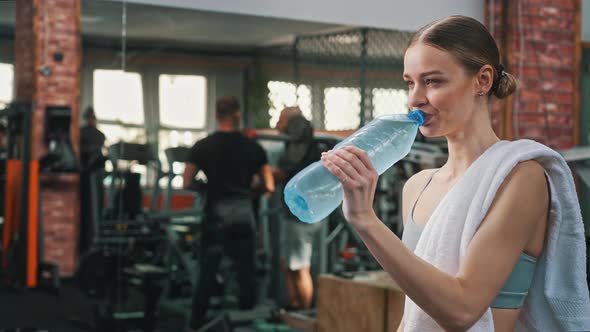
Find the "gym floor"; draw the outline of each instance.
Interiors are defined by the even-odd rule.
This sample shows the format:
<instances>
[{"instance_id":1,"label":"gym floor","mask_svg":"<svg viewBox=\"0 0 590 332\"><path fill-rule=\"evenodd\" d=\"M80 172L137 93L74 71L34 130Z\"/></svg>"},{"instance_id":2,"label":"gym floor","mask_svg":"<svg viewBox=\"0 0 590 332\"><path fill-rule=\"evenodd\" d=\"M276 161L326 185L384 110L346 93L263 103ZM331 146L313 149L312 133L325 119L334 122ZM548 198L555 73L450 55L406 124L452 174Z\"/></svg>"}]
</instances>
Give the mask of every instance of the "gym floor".
<instances>
[{"instance_id":1,"label":"gym floor","mask_svg":"<svg viewBox=\"0 0 590 332\"><path fill-rule=\"evenodd\" d=\"M89 324L92 320L92 304L71 282L65 281L60 288L59 295L45 290L30 290L0 289L0 332L84 332L93 330ZM155 332L174 331L184 331L184 317L172 315L160 315Z\"/></svg>"},{"instance_id":2,"label":"gym floor","mask_svg":"<svg viewBox=\"0 0 590 332\"><path fill-rule=\"evenodd\" d=\"M20 289L8 288L0 289L0 332L93 332L97 330L93 326L93 302L77 289L74 283L69 280L64 280L58 293L40 289ZM160 308L154 332L185 332L185 316ZM246 324L239 324L231 330L235 332L276 331L274 330L297 332L298 330L289 328L284 325L261 323L267 327L261 326L256 327L250 322ZM209 331L228 331L222 327L223 323L212 325ZM230 314L233 321L240 321L239 313ZM255 310L268 312L269 308L263 306Z\"/></svg>"}]
</instances>

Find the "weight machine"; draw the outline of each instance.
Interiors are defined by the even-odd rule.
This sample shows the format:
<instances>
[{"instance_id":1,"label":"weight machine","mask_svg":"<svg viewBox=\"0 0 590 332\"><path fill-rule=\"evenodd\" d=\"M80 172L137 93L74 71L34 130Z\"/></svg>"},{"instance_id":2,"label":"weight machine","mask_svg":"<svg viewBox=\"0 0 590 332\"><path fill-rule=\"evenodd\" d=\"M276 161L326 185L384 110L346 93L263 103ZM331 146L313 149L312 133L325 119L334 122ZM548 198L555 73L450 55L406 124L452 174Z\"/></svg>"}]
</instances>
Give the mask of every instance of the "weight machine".
<instances>
[{"instance_id":1,"label":"weight machine","mask_svg":"<svg viewBox=\"0 0 590 332\"><path fill-rule=\"evenodd\" d=\"M4 178L4 219L2 230L2 268L4 284L10 286L34 288L40 285L47 286L54 291L58 291L60 284L58 265L43 261L43 243L41 215L41 203L39 198L40 186L40 174L47 175L70 173L77 171L77 165L70 139L71 109L67 106L46 106L45 111L44 143L48 146L48 153L40 160L34 159L32 142L33 130L33 117L36 105L32 102L14 102L0 112L0 117L7 120L7 143L6 164Z\"/></svg>"}]
</instances>

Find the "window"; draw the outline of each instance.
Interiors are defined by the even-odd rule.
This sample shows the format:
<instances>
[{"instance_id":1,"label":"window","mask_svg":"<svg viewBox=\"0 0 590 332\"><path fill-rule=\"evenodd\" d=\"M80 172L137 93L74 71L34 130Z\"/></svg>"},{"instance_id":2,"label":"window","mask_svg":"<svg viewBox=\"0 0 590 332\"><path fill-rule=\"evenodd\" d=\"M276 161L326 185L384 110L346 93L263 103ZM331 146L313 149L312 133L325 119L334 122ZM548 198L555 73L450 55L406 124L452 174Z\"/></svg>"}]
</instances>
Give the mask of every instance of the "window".
<instances>
[{"instance_id":1,"label":"window","mask_svg":"<svg viewBox=\"0 0 590 332\"><path fill-rule=\"evenodd\" d=\"M167 171L172 166L175 173L182 173L183 166L179 164L172 165L168 165L168 161L165 155L165 149L171 147L186 146L191 147L197 140L207 136L205 131L207 116L207 82L206 77L194 75L181 75L161 74L159 77L159 118L160 128L158 133L159 151L159 157L162 163L163 169ZM182 181L178 176L173 183L173 188L181 187Z\"/></svg>"},{"instance_id":2,"label":"window","mask_svg":"<svg viewBox=\"0 0 590 332\"><path fill-rule=\"evenodd\" d=\"M372 91L373 117L377 117L381 115L390 114L404 114L408 113L408 94L407 90L401 89L374 88Z\"/></svg>"},{"instance_id":3,"label":"window","mask_svg":"<svg viewBox=\"0 0 590 332\"><path fill-rule=\"evenodd\" d=\"M2 108L12 101L13 97L13 84L14 70L13 65L4 63L0 63L0 108Z\"/></svg>"},{"instance_id":4,"label":"window","mask_svg":"<svg viewBox=\"0 0 590 332\"><path fill-rule=\"evenodd\" d=\"M105 146L109 146L121 141L125 142L142 143L142 144L147 142L146 133L145 129L141 128L131 127L127 127L119 125L107 124L102 123L98 123L97 128L105 134Z\"/></svg>"},{"instance_id":5,"label":"window","mask_svg":"<svg viewBox=\"0 0 590 332\"><path fill-rule=\"evenodd\" d=\"M94 80L93 90L94 98L94 107L98 120L116 121L125 124L129 124L144 125L144 112L141 76L137 73L125 72L118 70L95 70L93 78Z\"/></svg>"},{"instance_id":6,"label":"window","mask_svg":"<svg viewBox=\"0 0 590 332\"><path fill-rule=\"evenodd\" d=\"M282 109L289 106L299 106L303 114L308 120L312 120L311 105L312 100L311 97L311 88L307 85L300 85L297 87L293 83L277 81L269 81L268 83L270 107L269 111L270 119L270 127L274 128L279 118Z\"/></svg>"},{"instance_id":7,"label":"window","mask_svg":"<svg viewBox=\"0 0 590 332\"><path fill-rule=\"evenodd\" d=\"M95 70L93 74L93 103L98 122L98 128L105 134L107 146L120 141L139 143L146 143L146 134L144 122L144 114L143 97L141 77L138 73L126 72L118 70Z\"/></svg>"},{"instance_id":8,"label":"window","mask_svg":"<svg viewBox=\"0 0 590 332\"><path fill-rule=\"evenodd\" d=\"M121 70L104 70L98 69L93 71L93 104L98 122L97 126L105 135L106 139L105 144L107 147L120 141L136 143L146 143L147 141L144 119L144 114L143 95L141 77L138 73L119 71ZM146 171L145 166L141 165L133 165L132 170L142 175L142 185L145 185ZM111 165L107 163L107 170L111 170Z\"/></svg>"},{"instance_id":9,"label":"window","mask_svg":"<svg viewBox=\"0 0 590 332\"><path fill-rule=\"evenodd\" d=\"M324 90L325 124L325 129L330 130L345 130L358 128L360 124L360 102L361 96L358 88L336 87L331 87Z\"/></svg>"},{"instance_id":10,"label":"window","mask_svg":"<svg viewBox=\"0 0 590 332\"><path fill-rule=\"evenodd\" d=\"M181 128L204 129L206 120L206 78L202 76L186 75L171 75L163 74L159 76L159 108L160 126Z\"/></svg>"}]
</instances>

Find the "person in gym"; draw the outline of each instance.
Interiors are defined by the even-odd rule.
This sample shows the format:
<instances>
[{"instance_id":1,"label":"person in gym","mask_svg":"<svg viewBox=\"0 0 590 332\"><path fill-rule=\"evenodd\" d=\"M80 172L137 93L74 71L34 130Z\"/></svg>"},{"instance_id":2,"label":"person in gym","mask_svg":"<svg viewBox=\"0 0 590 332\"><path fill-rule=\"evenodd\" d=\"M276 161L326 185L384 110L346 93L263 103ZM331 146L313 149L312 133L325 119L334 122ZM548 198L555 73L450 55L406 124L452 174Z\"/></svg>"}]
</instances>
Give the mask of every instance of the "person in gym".
<instances>
[{"instance_id":1,"label":"person in gym","mask_svg":"<svg viewBox=\"0 0 590 332\"><path fill-rule=\"evenodd\" d=\"M313 294L313 282L310 269L314 237L321 224L307 224L300 221L293 215L283 203L282 244L281 252L283 272L287 289L288 299L287 310L299 310L308 309L311 305ZM298 106L284 108L281 113L275 129L287 137L284 153L279 157L278 167L273 170L276 182L285 184L300 171L313 162L319 160L320 155L313 141L313 126L303 115Z\"/></svg>"},{"instance_id":2,"label":"person in gym","mask_svg":"<svg viewBox=\"0 0 590 332\"><path fill-rule=\"evenodd\" d=\"M104 134L97 128L97 119L93 107L89 105L83 114L83 118L86 123L80 130L80 204L81 221L79 250L81 254L87 251L90 247L95 236L93 224L99 222L93 219L93 204L97 204L99 211L102 207L103 187L102 183L104 175L105 165L106 160L102 150L104 146L106 138ZM91 188L93 188L91 181L95 181L94 186L98 201L94 202L92 200Z\"/></svg>"},{"instance_id":3,"label":"person in gym","mask_svg":"<svg viewBox=\"0 0 590 332\"><path fill-rule=\"evenodd\" d=\"M209 300L212 295L220 262L226 253L232 258L237 269L237 277L239 285L239 306L241 310L249 310L255 305L256 297L255 270L255 222L252 205L253 190L250 185L255 174L259 174L268 192L274 192L274 181L271 169L267 162L266 153L260 145L240 132L238 128L240 121L240 104L235 96L226 96L219 99L216 104L217 131L194 144L187 154L183 179L183 188L189 189L198 171L202 170L207 178L205 212L206 216L203 227L201 250L201 271L193 299L190 329L197 329L205 324Z\"/></svg>"},{"instance_id":4,"label":"person in gym","mask_svg":"<svg viewBox=\"0 0 590 332\"><path fill-rule=\"evenodd\" d=\"M405 306L400 331L590 331L590 301L586 279L586 251L583 222L572 176L566 162L558 153L539 143L529 140L504 141L493 130L490 112L494 101L508 97L517 87L517 81L500 62L500 53L493 37L482 23L473 18L462 16L449 16L424 26L411 39L404 56L403 78L408 87L408 106L425 112L427 119L419 129L425 137L445 137L448 143L448 160L441 168L425 170L411 177L404 185L402 209L405 227L401 240L374 214L373 203L378 175L365 151L353 146L327 152L322 157L323 165L343 183L343 214L376 259L406 295Z\"/></svg>"}]
</instances>

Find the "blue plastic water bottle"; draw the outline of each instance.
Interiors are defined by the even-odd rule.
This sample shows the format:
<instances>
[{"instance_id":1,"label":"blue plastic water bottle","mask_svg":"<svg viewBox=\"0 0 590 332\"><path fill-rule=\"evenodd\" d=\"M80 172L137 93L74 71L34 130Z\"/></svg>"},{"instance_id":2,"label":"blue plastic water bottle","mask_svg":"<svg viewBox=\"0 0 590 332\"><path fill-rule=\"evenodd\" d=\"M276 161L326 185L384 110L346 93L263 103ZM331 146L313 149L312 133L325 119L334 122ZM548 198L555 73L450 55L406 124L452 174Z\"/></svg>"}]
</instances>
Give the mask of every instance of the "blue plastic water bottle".
<instances>
[{"instance_id":1,"label":"blue plastic water bottle","mask_svg":"<svg viewBox=\"0 0 590 332\"><path fill-rule=\"evenodd\" d=\"M396 114L381 116L375 119L335 146L335 149L349 145L355 146L367 152L372 163L377 172L381 174L403 157L408 154L415 139L418 128L425 122L425 114L420 110L415 110L407 114ZM321 160L310 165L301 171L288 182L284 190L284 199L291 212L302 221L308 223L315 223L325 218L340 205L343 198L343 192L341 182L324 167Z\"/></svg>"}]
</instances>

